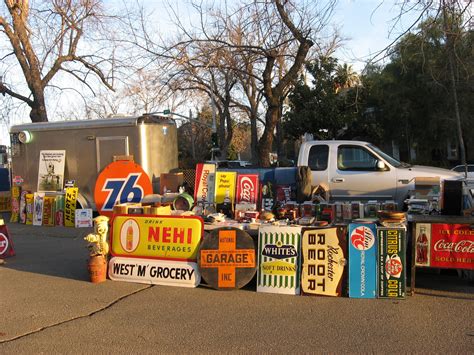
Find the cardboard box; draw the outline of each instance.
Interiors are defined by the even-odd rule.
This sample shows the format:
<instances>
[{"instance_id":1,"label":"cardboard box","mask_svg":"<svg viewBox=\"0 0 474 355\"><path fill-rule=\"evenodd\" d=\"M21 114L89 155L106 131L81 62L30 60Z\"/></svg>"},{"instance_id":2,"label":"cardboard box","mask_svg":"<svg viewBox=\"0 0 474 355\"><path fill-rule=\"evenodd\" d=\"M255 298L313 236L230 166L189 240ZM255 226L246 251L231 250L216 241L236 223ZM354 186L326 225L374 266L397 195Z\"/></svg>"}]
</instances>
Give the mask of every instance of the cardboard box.
<instances>
[{"instance_id":1,"label":"cardboard box","mask_svg":"<svg viewBox=\"0 0 474 355\"><path fill-rule=\"evenodd\" d=\"M160 174L160 194L164 195L165 193L170 192L179 192L178 190L179 186L183 185L183 181L184 181L182 172L178 173L164 173Z\"/></svg>"}]
</instances>

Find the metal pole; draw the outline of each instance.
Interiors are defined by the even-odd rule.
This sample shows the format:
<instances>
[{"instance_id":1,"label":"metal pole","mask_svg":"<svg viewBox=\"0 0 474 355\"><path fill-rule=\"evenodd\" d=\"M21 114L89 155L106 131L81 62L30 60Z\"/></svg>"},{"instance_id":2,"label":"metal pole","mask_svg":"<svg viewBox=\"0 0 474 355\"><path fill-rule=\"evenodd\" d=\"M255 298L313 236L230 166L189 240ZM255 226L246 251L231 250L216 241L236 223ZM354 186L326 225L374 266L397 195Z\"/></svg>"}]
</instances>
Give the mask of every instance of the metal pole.
<instances>
[{"instance_id":1,"label":"metal pole","mask_svg":"<svg viewBox=\"0 0 474 355\"><path fill-rule=\"evenodd\" d=\"M192 152L192 156L194 161L196 159L195 148L195 142L194 125L194 121L192 118L192 112L190 108L189 111L189 118L191 126L191 136Z\"/></svg>"}]
</instances>

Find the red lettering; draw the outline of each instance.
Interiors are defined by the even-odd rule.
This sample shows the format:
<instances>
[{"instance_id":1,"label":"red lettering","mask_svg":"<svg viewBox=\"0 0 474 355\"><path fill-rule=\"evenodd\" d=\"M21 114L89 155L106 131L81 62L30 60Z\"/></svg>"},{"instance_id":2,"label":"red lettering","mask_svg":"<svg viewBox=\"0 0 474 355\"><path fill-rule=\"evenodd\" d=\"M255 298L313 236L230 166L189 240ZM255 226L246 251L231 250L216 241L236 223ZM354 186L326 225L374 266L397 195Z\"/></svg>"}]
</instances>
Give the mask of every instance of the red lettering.
<instances>
[{"instance_id":1,"label":"red lettering","mask_svg":"<svg viewBox=\"0 0 474 355\"><path fill-rule=\"evenodd\" d=\"M173 233L173 243L184 243L184 228L174 228Z\"/></svg>"},{"instance_id":2,"label":"red lettering","mask_svg":"<svg viewBox=\"0 0 474 355\"><path fill-rule=\"evenodd\" d=\"M187 244L191 244L192 240L192 229L190 228L188 228L187 239Z\"/></svg>"},{"instance_id":3,"label":"red lettering","mask_svg":"<svg viewBox=\"0 0 474 355\"><path fill-rule=\"evenodd\" d=\"M153 238L155 242L159 242L160 233L159 232L159 227L153 228L154 227L149 227L148 240L148 241L152 241L152 237Z\"/></svg>"},{"instance_id":4,"label":"red lettering","mask_svg":"<svg viewBox=\"0 0 474 355\"><path fill-rule=\"evenodd\" d=\"M171 241L171 227L163 227L162 235L162 239L163 243L170 243Z\"/></svg>"}]
</instances>

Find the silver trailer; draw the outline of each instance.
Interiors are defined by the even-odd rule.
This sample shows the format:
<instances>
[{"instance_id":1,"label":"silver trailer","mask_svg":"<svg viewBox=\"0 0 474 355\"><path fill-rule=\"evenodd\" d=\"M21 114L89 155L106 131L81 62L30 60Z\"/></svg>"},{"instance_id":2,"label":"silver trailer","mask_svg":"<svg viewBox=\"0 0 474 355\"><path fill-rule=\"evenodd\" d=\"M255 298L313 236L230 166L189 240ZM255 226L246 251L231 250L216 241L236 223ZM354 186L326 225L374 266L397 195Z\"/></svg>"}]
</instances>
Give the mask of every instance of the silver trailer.
<instances>
[{"instance_id":1,"label":"silver trailer","mask_svg":"<svg viewBox=\"0 0 474 355\"><path fill-rule=\"evenodd\" d=\"M145 115L138 117L127 117L103 119L37 123L32 123L12 126L10 130L12 161L12 177L19 176L24 180L22 186L26 189L33 192L37 189L40 154L40 150L66 150L66 158L64 176L65 180L75 180L79 193L78 201L82 208L91 208L95 210L94 191L96 180L102 169L112 162L115 156L132 155L135 162L141 166L151 179L154 193L159 193L159 179L161 173L167 173L178 167L177 128L174 120L164 117L153 115Z\"/></svg>"}]
</instances>

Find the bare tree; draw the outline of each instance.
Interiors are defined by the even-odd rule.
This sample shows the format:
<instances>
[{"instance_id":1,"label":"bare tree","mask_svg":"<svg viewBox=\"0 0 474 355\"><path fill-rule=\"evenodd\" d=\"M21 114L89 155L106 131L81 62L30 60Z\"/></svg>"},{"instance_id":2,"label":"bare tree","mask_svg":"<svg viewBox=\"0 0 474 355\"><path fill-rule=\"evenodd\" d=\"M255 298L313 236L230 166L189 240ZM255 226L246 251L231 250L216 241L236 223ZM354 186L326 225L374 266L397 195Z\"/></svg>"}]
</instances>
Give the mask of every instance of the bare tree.
<instances>
[{"instance_id":1,"label":"bare tree","mask_svg":"<svg viewBox=\"0 0 474 355\"><path fill-rule=\"evenodd\" d=\"M272 1L253 1L236 6L236 11L226 7L208 12L199 5L195 5L202 19L198 33L192 33L182 26L184 35L180 42L174 45L175 54L171 56L181 62L189 63L196 58L196 52L189 49L196 43L207 43L206 65L201 67L201 73L216 67L216 63L209 59L219 53L218 57L225 60L218 63L219 69L234 73L233 77L239 80L240 95L237 90L229 91L232 95L232 105L248 112L251 124L253 150L258 156L258 162L263 166L269 166L275 128L281 116L281 109L284 99L300 73L314 43L314 39L318 39L318 45L322 47L321 32L325 27L334 5L332 1L320 11L310 11L304 2L274 0ZM257 144L257 125L261 103L266 107L263 121L264 130ZM187 48L178 53L175 48Z\"/></svg>"},{"instance_id":2,"label":"bare tree","mask_svg":"<svg viewBox=\"0 0 474 355\"><path fill-rule=\"evenodd\" d=\"M1 73L0 92L4 95L8 95L25 103L31 108L30 117L33 122L39 122L48 121L45 94L46 87L53 87L53 80L59 72L67 74L94 92L91 82L91 77L95 77L108 88L112 89L114 58L115 50L105 47L111 42L105 42L105 35L110 32L105 29L108 17L104 14L101 0L56 0L35 2L35 8L30 8L27 0L4 0L6 14L0 14L0 34L6 37L9 47L1 49L0 56L2 61L14 57L21 70L24 79L24 83L15 82L10 73ZM87 45L80 45L86 38L90 40Z\"/></svg>"}]
</instances>

